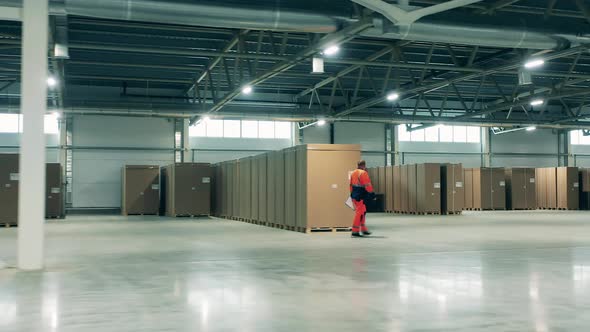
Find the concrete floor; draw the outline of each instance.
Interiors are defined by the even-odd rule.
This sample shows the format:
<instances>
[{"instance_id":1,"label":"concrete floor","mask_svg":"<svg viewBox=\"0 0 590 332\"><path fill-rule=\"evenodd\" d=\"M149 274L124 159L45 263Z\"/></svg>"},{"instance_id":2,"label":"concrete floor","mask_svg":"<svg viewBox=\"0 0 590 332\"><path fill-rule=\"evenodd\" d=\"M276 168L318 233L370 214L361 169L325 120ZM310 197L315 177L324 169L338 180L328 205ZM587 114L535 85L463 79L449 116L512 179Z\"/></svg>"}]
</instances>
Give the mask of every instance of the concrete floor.
<instances>
[{"instance_id":1,"label":"concrete floor","mask_svg":"<svg viewBox=\"0 0 590 332\"><path fill-rule=\"evenodd\" d=\"M10 267L15 263L16 229L0 229L0 257L10 268L0 270L0 331L372 331L588 331L590 318L590 212L535 211L470 213L460 216L405 217L388 215L369 215L368 222L377 236L365 239L353 239L346 233L308 235L226 220L201 220L134 217L69 217L67 221L50 221L47 226L47 269L41 273L21 273Z\"/></svg>"}]
</instances>

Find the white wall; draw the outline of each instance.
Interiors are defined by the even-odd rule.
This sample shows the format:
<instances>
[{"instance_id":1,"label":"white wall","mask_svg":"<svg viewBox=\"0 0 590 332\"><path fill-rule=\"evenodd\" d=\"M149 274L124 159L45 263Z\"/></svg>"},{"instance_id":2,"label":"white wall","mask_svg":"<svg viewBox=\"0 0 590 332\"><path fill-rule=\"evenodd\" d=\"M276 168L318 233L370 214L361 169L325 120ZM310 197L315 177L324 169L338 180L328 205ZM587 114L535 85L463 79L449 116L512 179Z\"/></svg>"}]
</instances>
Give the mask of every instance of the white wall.
<instances>
[{"instance_id":1,"label":"white wall","mask_svg":"<svg viewBox=\"0 0 590 332\"><path fill-rule=\"evenodd\" d=\"M302 144L330 144L330 126L327 125L323 126L317 126L313 125L302 130L303 131L302 136Z\"/></svg>"},{"instance_id":2,"label":"white wall","mask_svg":"<svg viewBox=\"0 0 590 332\"><path fill-rule=\"evenodd\" d=\"M338 122L334 126L334 143L339 144L360 144L363 151L362 157L367 163L367 167L385 166L385 156L383 152L386 150L385 141L385 125L378 123L366 123ZM366 152L368 151L381 151L376 153Z\"/></svg>"},{"instance_id":3,"label":"white wall","mask_svg":"<svg viewBox=\"0 0 590 332\"><path fill-rule=\"evenodd\" d=\"M203 162L214 163L247 157L264 153L266 151L278 150L290 147L294 144L292 139L271 139L249 138L224 138L202 137L190 137L189 141L191 149L198 149L192 152L193 162ZM207 150L214 149L219 151L200 151L199 149Z\"/></svg>"},{"instance_id":4,"label":"white wall","mask_svg":"<svg viewBox=\"0 0 590 332\"><path fill-rule=\"evenodd\" d=\"M491 161L492 166L505 167L519 166L536 167L547 167L558 166L558 135L553 133L551 129L538 129L533 131L522 130L498 135L490 134L492 156ZM502 153L508 153L511 155L502 155Z\"/></svg>"},{"instance_id":5,"label":"white wall","mask_svg":"<svg viewBox=\"0 0 590 332\"><path fill-rule=\"evenodd\" d=\"M462 163L464 167L481 167L481 147L480 143L457 143L435 142L399 142L399 160L395 164L401 164L403 155L403 163L407 164L426 163L430 162L435 163Z\"/></svg>"},{"instance_id":6,"label":"white wall","mask_svg":"<svg viewBox=\"0 0 590 332\"><path fill-rule=\"evenodd\" d=\"M20 133L0 133L0 153L18 153L20 144ZM46 134L45 136L47 149L46 152L46 162L51 163L55 163L59 162L59 150L55 147L59 146L59 134Z\"/></svg>"},{"instance_id":7,"label":"white wall","mask_svg":"<svg viewBox=\"0 0 590 332\"><path fill-rule=\"evenodd\" d=\"M112 208L121 206L121 179L123 166L130 164L149 165L159 165L163 166L174 162L174 123L165 119L155 118L113 117L97 116L74 116L73 121L73 144L77 147L73 152L73 207L81 208L88 207L105 207ZM165 151L157 151L152 148L170 149ZM79 147L92 148L94 149L79 149ZM126 150L122 148L135 148L132 150Z\"/></svg>"}]
</instances>

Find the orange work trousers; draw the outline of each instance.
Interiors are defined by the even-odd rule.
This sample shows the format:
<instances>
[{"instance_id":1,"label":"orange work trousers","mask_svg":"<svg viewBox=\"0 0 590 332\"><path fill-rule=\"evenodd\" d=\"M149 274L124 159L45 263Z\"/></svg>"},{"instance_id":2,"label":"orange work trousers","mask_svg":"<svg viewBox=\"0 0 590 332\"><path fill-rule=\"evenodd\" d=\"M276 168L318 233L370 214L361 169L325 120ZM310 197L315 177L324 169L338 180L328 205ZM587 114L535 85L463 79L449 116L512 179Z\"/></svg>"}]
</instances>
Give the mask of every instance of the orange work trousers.
<instances>
[{"instance_id":1,"label":"orange work trousers","mask_svg":"<svg viewBox=\"0 0 590 332\"><path fill-rule=\"evenodd\" d=\"M355 216L353 221L352 232L357 233L360 231L364 232L368 230L365 224L366 214L366 207L363 200L358 201L353 199L353 201L355 208Z\"/></svg>"}]
</instances>

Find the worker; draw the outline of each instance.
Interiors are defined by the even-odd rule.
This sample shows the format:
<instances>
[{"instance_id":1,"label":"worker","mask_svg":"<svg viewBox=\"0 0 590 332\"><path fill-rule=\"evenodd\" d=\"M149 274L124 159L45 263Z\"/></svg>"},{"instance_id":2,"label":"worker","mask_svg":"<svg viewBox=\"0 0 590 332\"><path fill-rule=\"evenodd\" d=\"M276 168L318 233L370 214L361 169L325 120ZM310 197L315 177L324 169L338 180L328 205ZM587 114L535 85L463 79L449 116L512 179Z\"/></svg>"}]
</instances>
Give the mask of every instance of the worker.
<instances>
[{"instance_id":1,"label":"worker","mask_svg":"<svg viewBox=\"0 0 590 332\"><path fill-rule=\"evenodd\" d=\"M366 207L365 203L375 199L375 194L367 171L366 170L366 163L364 160L360 160L357 164L357 169L352 172L350 178L350 188L351 196L355 209L355 215L352 228L352 237L360 237L371 234L365 224L366 216Z\"/></svg>"}]
</instances>

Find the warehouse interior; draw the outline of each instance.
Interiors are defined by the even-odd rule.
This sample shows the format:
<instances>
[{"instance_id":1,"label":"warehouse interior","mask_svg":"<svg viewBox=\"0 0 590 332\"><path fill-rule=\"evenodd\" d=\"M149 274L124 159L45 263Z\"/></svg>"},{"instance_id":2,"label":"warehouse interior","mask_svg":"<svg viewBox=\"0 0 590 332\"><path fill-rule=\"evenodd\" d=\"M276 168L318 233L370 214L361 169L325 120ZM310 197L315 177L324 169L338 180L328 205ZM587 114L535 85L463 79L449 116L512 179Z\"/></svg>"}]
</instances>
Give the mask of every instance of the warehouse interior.
<instances>
[{"instance_id":1,"label":"warehouse interior","mask_svg":"<svg viewBox=\"0 0 590 332\"><path fill-rule=\"evenodd\" d=\"M584 0L127 0L0 0L0 331L296 331L586 331L589 323L583 313L590 304L590 31L590 2ZM346 206L351 172L365 159L377 200L367 201L366 223L373 234L351 239L354 212Z\"/></svg>"}]
</instances>

